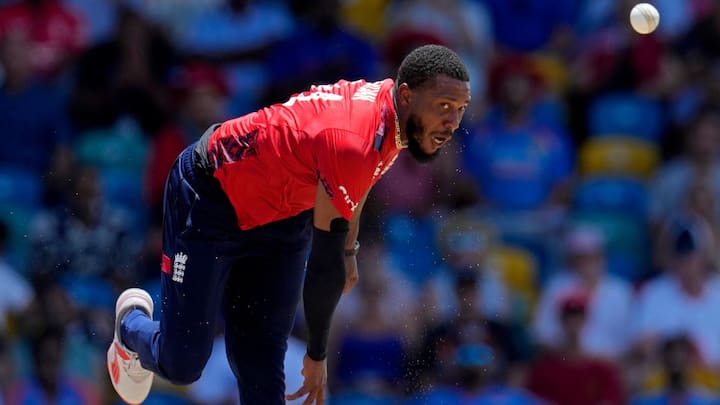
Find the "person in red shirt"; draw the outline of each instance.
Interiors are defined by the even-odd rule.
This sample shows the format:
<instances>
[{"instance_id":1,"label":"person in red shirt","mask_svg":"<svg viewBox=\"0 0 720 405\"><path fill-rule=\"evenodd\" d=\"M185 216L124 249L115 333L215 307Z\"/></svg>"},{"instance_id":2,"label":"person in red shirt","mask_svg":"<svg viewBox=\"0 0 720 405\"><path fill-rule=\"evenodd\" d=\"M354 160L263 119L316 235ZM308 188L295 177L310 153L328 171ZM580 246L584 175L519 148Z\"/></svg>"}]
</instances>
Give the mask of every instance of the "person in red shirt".
<instances>
[{"instance_id":1,"label":"person in red shirt","mask_svg":"<svg viewBox=\"0 0 720 405\"><path fill-rule=\"evenodd\" d=\"M69 59L79 53L86 45L86 40L84 32L85 26L81 18L66 7L58 0L23 0L0 6L0 39L14 33L22 33L31 43L30 53L34 76L49 79L53 78L62 70Z\"/></svg>"},{"instance_id":2,"label":"person in red shirt","mask_svg":"<svg viewBox=\"0 0 720 405\"><path fill-rule=\"evenodd\" d=\"M146 399L155 373L176 384L188 384L198 379L210 354L218 315L222 313L229 362L238 382L242 404L281 404L305 396L305 403L323 404L327 377L326 352L332 314L342 293L350 290L357 281L358 223L369 190L388 169L404 147L418 162L432 161L453 135L471 98L467 68L454 51L439 45L426 45L410 51L399 68L396 80L369 82L362 80L314 86L284 102L214 126L181 153L169 174L164 196L163 253L161 268L161 320L152 321L153 301L146 291L134 288L124 291L117 300L115 337L108 351L108 369L114 388L122 399L133 404ZM303 366L304 385L290 396L285 394L283 363L288 338L302 293L308 340Z\"/></svg>"},{"instance_id":3,"label":"person in red shirt","mask_svg":"<svg viewBox=\"0 0 720 405\"><path fill-rule=\"evenodd\" d=\"M529 369L527 383L529 390L538 396L556 405L620 405L625 403L619 368L614 364L599 358L595 358L583 352L581 348L580 337L586 318L588 298L583 292L571 293L560 301L559 308L565 340L563 345L556 350L550 351L540 356Z\"/></svg>"}]
</instances>

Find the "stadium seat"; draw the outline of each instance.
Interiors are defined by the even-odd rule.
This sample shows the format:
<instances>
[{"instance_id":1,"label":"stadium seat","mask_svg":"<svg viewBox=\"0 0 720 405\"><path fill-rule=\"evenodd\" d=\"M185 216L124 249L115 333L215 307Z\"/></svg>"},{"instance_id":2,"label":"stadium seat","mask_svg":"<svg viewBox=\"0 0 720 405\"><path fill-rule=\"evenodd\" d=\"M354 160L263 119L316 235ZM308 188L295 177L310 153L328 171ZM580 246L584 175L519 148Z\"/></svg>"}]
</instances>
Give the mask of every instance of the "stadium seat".
<instances>
[{"instance_id":1,"label":"stadium seat","mask_svg":"<svg viewBox=\"0 0 720 405\"><path fill-rule=\"evenodd\" d=\"M538 295L537 286L538 266L537 261L532 253L519 247L498 245L491 248L488 253L488 267L494 271L498 272L505 284L513 294L513 303L511 312L514 318L519 320L528 321L533 312L534 305Z\"/></svg>"},{"instance_id":2,"label":"stadium seat","mask_svg":"<svg viewBox=\"0 0 720 405\"><path fill-rule=\"evenodd\" d=\"M39 174L25 169L5 166L7 167L0 167L0 204L8 204L30 208L39 208L42 203L43 184Z\"/></svg>"},{"instance_id":3,"label":"stadium seat","mask_svg":"<svg viewBox=\"0 0 720 405\"><path fill-rule=\"evenodd\" d=\"M388 252L397 268L403 271L407 277L419 286L432 277L441 260L437 250L435 238L435 226L431 219L414 217L407 215L395 215L387 217L385 225L385 231Z\"/></svg>"},{"instance_id":4,"label":"stadium seat","mask_svg":"<svg viewBox=\"0 0 720 405\"><path fill-rule=\"evenodd\" d=\"M75 156L80 163L102 169L124 169L140 173L144 169L148 146L147 142L140 131L129 125L126 129L114 127L106 129L89 131L79 135L74 145Z\"/></svg>"},{"instance_id":5,"label":"stadium seat","mask_svg":"<svg viewBox=\"0 0 720 405\"><path fill-rule=\"evenodd\" d=\"M630 93L615 93L598 98L590 107L589 116L589 131L591 136L603 136L615 134L621 134L633 137L637 137L655 143L659 141L663 126L661 106L654 100Z\"/></svg>"},{"instance_id":6,"label":"stadium seat","mask_svg":"<svg viewBox=\"0 0 720 405\"><path fill-rule=\"evenodd\" d=\"M9 234L8 254L10 262L21 272L25 270L30 249L28 235L32 220L38 211L34 208L23 205L7 204L0 204L0 219L8 226Z\"/></svg>"},{"instance_id":7,"label":"stadium seat","mask_svg":"<svg viewBox=\"0 0 720 405\"><path fill-rule=\"evenodd\" d=\"M601 176L605 175L634 177L642 179L646 179L653 175L660 159L657 145L645 140L620 136L607 136L609 137L592 138L581 148L579 158L580 173L587 176Z\"/></svg>"},{"instance_id":8,"label":"stadium seat","mask_svg":"<svg viewBox=\"0 0 720 405\"><path fill-rule=\"evenodd\" d=\"M650 241L647 232L647 225L644 217L638 217L628 213L608 213L587 211L574 213L570 219L570 223L591 225L602 232L605 238L606 257L609 271L614 274L631 282L639 281L645 274L650 263Z\"/></svg>"},{"instance_id":9,"label":"stadium seat","mask_svg":"<svg viewBox=\"0 0 720 405\"><path fill-rule=\"evenodd\" d=\"M368 390L344 390L346 391L341 391L331 397L328 403L335 405L396 405L400 403L397 397L387 394L377 394L366 392Z\"/></svg>"},{"instance_id":10,"label":"stadium seat","mask_svg":"<svg viewBox=\"0 0 720 405\"><path fill-rule=\"evenodd\" d=\"M144 207L142 197L142 178L138 173L122 169L108 169L100 171L100 176L104 198L112 205L124 208L134 212L141 211Z\"/></svg>"},{"instance_id":11,"label":"stadium seat","mask_svg":"<svg viewBox=\"0 0 720 405\"><path fill-rule=\"evenodd\" d=\"M573 205L576 210L583 211L593 211L615 213L628 213L644 217L647 212L647 189L644 183L632 178L599 176L583 179L575 191Z\"/></svg>"},{"instance_id":12,"label":"stadium seat","mask_svg":"<svg viewBox=\"0 0 720 405\"><path fill-rule=\"evenodd\" d=\"M570 72L567 64L560 58L554 56L539 54L531 56L536 71L542 78L543 83L552 89L554 94L563 94L566 90L570 83Z\"/></svg>"}]
</instances>

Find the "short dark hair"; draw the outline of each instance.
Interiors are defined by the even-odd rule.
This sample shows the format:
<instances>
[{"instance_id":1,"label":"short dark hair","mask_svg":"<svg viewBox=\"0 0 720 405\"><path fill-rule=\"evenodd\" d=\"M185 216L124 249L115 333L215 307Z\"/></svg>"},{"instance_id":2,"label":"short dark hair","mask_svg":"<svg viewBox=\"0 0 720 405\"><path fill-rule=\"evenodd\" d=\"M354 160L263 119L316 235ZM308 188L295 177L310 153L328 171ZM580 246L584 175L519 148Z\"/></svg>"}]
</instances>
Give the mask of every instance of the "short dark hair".
<instances>
[{"instance_id":1,"label":"short dark hair","mask_svg":"<svg viewBox=\"0 0 720 405\"><path fill-rule=\"evenodd\" d=\"M467 69L457 54L452 50L444 46L438 45L425 45L417 48L410 52L404 59L399 67L396 82L398 84L406 83L412 90L422 86L428 81L439 75L445 75L451 78L463 81L469 81L469 77Z\"/></svg>"}]
</instances>

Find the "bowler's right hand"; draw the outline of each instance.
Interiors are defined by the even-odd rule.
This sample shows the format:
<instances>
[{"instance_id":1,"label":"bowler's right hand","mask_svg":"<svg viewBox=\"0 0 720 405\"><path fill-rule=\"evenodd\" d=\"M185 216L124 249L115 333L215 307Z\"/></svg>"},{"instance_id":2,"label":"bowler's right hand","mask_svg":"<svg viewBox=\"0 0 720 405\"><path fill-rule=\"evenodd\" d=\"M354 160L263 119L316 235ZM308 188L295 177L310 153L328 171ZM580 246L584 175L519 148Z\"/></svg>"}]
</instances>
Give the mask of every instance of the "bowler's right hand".
<instances>
[{"instance_id":1,"label":"bowler's right hand","mask_svg":"<svg viewBox=\"0 0 720 405\"><path fill-rule=\"evenodd\" d=\"M302 373L304 380L302 387L292 394L286 396L286 401L294 400L307 395L307 398L303 401L302 405L324 405L325 401L325 391L327 383L327 364L326 360L318 361L313 360L306 354L303 361L303 366Z\"/></svg>"}]
</instances>

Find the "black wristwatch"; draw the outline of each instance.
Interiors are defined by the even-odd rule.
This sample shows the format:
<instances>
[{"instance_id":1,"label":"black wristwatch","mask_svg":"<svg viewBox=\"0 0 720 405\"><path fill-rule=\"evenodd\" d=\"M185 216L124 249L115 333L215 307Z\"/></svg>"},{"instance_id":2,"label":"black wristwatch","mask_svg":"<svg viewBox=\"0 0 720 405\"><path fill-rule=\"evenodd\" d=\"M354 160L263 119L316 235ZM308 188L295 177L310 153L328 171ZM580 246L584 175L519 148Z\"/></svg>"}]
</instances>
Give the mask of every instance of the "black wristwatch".
<instances>
[{"instance_id":1,"label":"black wristwatch","mask_svg":"<svg viewBox=\"0 0 720 405\"><path fill-rule=\"evenodd\" d=\"M350 249L345 249L344 254L346 257L350 257L355 256L357 255L359 251L360 245L359 241L356 240L352 248Z\"/></svg>"}]
</instances>

